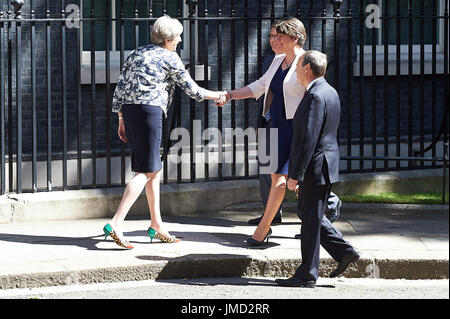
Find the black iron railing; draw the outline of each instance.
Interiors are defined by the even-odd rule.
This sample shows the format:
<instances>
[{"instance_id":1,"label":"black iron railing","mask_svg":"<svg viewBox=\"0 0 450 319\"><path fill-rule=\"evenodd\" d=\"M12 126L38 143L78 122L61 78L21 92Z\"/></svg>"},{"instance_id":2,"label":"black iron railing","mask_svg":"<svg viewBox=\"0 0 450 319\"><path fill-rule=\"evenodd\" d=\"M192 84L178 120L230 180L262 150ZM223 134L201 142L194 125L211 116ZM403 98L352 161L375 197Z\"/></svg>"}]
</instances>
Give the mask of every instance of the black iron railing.
<instances>
[{"instance_id":1,"label":"black iron railing","mask_svg":"<svg viewBox=\"0 0 450 319\"><path fill-rule=\"evenodd\" d=\"M233 89L250 83L261 75L263 57L269 53L268 32L271 21L296 15L305 25L308 36L305 48L319 50L328 54L329 64L327 79L339 92L342 102L340 137L343 173L432 168L443 168L445 193L445 170L448 162L449 48L449 0L420 1L406 0L372 1L343 0L321 1L265 0L257 1L107 0L47 1L35 6L32 0L20 1L0 1L0 193L123 186L129 173L128 148L118 140L116 132L116 117L111 114L111 99L117 75L128 51L149 41L152 24L162 13L175 16L185 23L184 40L179 52L199 85L212 90ZM177 91L174 106L165 124L167 137L163 146L164 182L204 181L256 177L257 142L247 135L241 140L234 134L227 141L226 128L247 130L254 127L260 104L252 100L234 101L224 108L215 108L211 102L196 103ZM213 127L221 134L214 141L207 137L196 144L195 135L190 133L188 149L174 149L177 139L169 143L168 136L173 128L182 127L193 133L199 120L200 132ZM177 155L176 151L185 155L180 162L172 163L171 158Z\"/></svg>"}]
</instances>

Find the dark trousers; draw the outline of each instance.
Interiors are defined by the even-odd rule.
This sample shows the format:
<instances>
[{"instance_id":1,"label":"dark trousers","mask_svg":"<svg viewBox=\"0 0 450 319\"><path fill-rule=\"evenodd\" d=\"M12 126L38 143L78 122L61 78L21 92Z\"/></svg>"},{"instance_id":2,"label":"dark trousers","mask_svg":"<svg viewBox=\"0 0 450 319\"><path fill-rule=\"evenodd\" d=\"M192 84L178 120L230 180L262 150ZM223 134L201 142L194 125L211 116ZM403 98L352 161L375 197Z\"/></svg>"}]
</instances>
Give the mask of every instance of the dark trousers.
<instances>
[{"instance_id":1,"label":"dark trousers","mask_svg":"<svg viewBox=\"0 0 450 319\"><path fill-rule=\"evenodd\" d=\"M296 271L295 276L306 281L317 281L319 272L320 254L320 246L321 244L335 261L339 261L345 256L353 252L353 248L348 242L344 240L342 235L330 222L324 215L328 197L331 190L331 185L300 185L300 189L298 201L298 216L302 221L301 232L302 236L301 241L301 245L302 263Z\"/></svg>"}]
</instances>

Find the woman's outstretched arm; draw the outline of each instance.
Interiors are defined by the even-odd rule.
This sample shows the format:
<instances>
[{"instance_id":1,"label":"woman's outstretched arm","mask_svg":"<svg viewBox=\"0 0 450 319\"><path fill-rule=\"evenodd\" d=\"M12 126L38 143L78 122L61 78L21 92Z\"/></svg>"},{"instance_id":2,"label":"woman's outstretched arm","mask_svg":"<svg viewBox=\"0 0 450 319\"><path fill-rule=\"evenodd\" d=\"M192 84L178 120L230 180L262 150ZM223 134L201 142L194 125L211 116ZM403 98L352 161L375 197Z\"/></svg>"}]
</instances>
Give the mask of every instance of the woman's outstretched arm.
<instances>
[{"instance_id":1,"label":"woman's outstretched arm","mask_svg":"<svg viewBox=\"0 0 450 319\"><path fill-rule=\"evenodd\" d=\"M222 106L230 101L230 100L235 99L235 100L240 99L254 98L255 97L253 93L249 87L247 86L234 90L228 91L226 93L226 98L224 102L224 103L219 104L219 106Z\"/></svg>"}]
</instances>

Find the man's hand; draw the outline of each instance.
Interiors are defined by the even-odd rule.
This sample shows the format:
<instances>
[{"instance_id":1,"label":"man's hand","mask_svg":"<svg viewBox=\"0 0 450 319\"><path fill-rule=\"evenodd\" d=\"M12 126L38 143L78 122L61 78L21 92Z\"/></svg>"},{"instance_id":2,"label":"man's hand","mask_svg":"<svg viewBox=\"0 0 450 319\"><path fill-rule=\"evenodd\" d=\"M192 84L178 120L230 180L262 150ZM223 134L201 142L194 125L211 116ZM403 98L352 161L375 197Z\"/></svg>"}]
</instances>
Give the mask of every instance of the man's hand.
<instances>
[{"instance_id":1,"label":"man's hand","mask_svg":"<svg viewBox=\"0 0 450 319\"><path fill-rule=\"evenodd\" d=\"M294 191L296 191L298 187L298 181L294 179L290 178L289 178L287 182L287 186L289 190Z\"/></svg>"},{"instance_id":2,"label":"man's hand","mask_svg":"<svg viewBox=\"0 0 450 319\"><path fill-rule=\"evenodd\" d=\"M289 190L294 191L296 194L297 199L299 195L299 188L298 181L291 178L289 178L287 182L287 186Z\"/></svg>"}]
</instances>

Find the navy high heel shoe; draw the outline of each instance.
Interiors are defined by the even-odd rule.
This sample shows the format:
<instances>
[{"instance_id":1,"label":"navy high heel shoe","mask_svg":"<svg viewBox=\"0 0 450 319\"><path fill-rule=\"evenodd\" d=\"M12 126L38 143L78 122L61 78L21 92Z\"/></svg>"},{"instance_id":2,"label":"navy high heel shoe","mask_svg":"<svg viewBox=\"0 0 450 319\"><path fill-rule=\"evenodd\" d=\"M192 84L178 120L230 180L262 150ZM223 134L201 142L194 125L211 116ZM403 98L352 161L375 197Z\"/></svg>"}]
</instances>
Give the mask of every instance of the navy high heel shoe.
<instances>
[{"instance_id":1,"label":"navy high heel shoe","mask_svg":"<svg viewBox=\"0 0 450 319\"><path fill-rule=\"evenodd\" d=\"M270 238L272 234L272 229L270 227L269 231L263 240L261 241L256 240L252 238L247 239L246 242L251 246L260 246L266 241L267 246Z\"/></svg>"}]
</instances>

